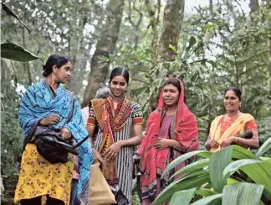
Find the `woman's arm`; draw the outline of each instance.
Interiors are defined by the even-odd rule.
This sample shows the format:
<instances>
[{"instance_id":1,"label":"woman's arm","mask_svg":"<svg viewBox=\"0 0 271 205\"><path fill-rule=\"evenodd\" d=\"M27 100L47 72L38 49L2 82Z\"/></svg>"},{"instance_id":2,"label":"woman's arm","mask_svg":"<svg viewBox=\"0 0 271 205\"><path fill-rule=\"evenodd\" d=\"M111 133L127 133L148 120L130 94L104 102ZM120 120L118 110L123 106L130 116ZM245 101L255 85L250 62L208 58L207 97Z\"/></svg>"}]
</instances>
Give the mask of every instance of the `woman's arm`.
<instances>
[{"instance_id":1,"label":"woman's arm","mask_svg":"<svg viewBox=\"0 0 271 205\"><path fill-rule=\"evenodd\" d=\"M255 121L256 120L251 120L245 124L245 131L249 130L252 131L253 135L252 138L250 138L248 139L235 136L230 137L222 142L221 146L224 147L228 146L234 143L243 147L248 148L258 148L259 146L259 139L258 134L257 125Z\"/></svg>"},{"instance_id":2,"label":"woman's arm","mask_svg":"<svg viewBox=\"0 0 271 205\"><path fill-rule=\"evenodd\" d=\"M102 157L100 153L97 149L95 149L93 145L92 146L92 148L94 156L94 161L98 161L102 164L104 163L104 159ZM95 128L95 126L91 124L87 124L86 128L88 132L88 133L92 138ZM90 138L90 143L92 144L92 140Z\"/></svg>"},{"instance_id":3,"label":"woman's arm","mask_svg":"<svg viewBox=\"0 0 271 205\"><path fill-rule=\"evenodd\" d=\"M109 147L104 153L105 157L110 159L115 158L121 149L122 147L129 146L135 146L140 144L142 140L142 125L140 124L135 124L133 128L135 136L126 140L121 140L116 142Z\"/></svg>"},{"instance_id":4,"label":"woman's arm","mask_svg":"<svg viewBox=\"0 0 271 205\"><path fill-rule=\"evenodd\" d=\"M246 148L259 148L259 142L258 133L254 130L251 132L253 133L253 137L249 139L247 139L239 137L233 137L233 142L236 144Z\"/></svg>"},{"instance_id":5,"label":"woman's arm","mask_svg":"<svg viewBox=\"0 0 271 205\"><path fill-rule=\"evenodd\" d=\"M95 126L91 124L87 124L86 127L87 130L89 135L92 137L95 129Z\"/></svg>"},{"instance_id":6,"label":"woman's arm","mask_svg":"<svg viewBox=\"0 0 271 205\"><path fill-rule=\"evenodd\" d=\"M137 124L133 126L134 137L130 138L126 140L122 140L118 141L118 144L119 142L121 147L128 146L135 146L140 144L142 140L142 126L141 124Z\"/></svg>"}]
</instances>

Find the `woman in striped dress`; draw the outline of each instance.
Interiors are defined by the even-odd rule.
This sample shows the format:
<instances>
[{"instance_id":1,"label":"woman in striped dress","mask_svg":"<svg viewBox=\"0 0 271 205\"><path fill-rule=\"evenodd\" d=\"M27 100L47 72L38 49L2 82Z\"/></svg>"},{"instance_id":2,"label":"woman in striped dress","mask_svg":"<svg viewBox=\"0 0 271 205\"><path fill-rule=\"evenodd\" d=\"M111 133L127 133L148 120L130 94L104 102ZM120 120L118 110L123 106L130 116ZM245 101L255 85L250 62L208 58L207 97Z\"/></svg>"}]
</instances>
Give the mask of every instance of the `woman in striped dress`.
<instances>
[{"instance_id":1,"label":"woman in striped dress","mask_svg":"<svg viewBox=\"0 0 271 205\"><path fill-rule=\"evenodd\" d=\"M95 149L94 153L97 159L101 162L103 173L112 190L116 192L120 189L131 204L132 192L132 170L134 149L135 145L139 145L142 139L142 126L143 120L141 108L137 103L129 101L125 95L129 81L129 74L128 70L118 67L113 69L110 76L109 86L111 91L111 96L105 99L96 99L91 101L92 108L91 106L87 127L90 135L92 135L96 125L99 129L94 145Z\"/></svg>"}]
</instances>

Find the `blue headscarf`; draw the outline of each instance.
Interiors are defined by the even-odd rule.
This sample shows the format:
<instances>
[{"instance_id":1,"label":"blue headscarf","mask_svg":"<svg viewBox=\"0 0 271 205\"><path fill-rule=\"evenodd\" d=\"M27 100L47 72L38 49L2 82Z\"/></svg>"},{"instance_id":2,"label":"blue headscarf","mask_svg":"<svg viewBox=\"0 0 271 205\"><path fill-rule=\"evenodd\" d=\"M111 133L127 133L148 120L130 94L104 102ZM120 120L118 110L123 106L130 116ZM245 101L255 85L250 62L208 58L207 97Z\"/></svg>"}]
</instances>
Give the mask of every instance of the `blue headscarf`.
<instances>
[{"instance_id":1,"label":"blue headscarf","mask_svg":"<svg viewBox=\"0 0 271 205\"><path fill-rule=\"evenodd\" d=\"M39 121L40 120L52 114L58 114L60 117L59 123L51 126L52 128L61 129L65 123L69 115L71 108L72 102L71 104L72 97L71 93L64 88L59 84L54 94L45 80L42 81L34 85L29 88L23 97L21 103L19 111L19 116L20 126L22 127L25 138L35 129ZM89 186L90 168L93 161L93 156L92 151L89 140L86 140L79 148L79 170L80 174L78 186L78 196L81 201L86 204L89 204ZM74 100L73 107L73 114L71 120L64 127L68 129L77 142L78 142L82 139L88 135L88 133L84 126L84 122L81 111L80 106L77 100Z\"/></svg>"}]
</instances>

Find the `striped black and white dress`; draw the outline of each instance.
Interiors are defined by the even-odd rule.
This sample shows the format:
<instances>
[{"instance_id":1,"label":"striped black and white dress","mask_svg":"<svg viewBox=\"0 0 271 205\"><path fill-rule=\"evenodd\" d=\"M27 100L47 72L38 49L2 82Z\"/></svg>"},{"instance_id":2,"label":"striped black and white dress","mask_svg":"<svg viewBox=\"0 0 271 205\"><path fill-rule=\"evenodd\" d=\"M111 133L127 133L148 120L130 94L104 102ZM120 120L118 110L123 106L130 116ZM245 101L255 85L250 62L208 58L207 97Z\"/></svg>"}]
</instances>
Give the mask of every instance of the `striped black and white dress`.
<instances>
[{"instance_id":1,"label":"striped black and white dress","mask_svg":"<svg viewBox=\"0 0 271 205\"><path fill-rule=\"evenodd\" d=\"M116 158L117 172L119 180L118 188L120 188L131 204L132 196L132 178L133 160L132 158L134 154L135 148L134 146L125 146L127 147L122 147L122 148ZM116 132L114 136L116 142L117 141L122 140L126 140L132 137L133 137L133 126L137 124L142 124L143 120L142 113L142 111L138 103L133 102L129 102L132 109L132 111L129 117L128 117L124 126L120 131ZM96 149L97 148L98 148L101 142L102 138L102 131L99 129L96 140L94 145ZM95 114L91 108L90 110L90 117L91 117L95 118Z\"/></svg>"}]
</instances>

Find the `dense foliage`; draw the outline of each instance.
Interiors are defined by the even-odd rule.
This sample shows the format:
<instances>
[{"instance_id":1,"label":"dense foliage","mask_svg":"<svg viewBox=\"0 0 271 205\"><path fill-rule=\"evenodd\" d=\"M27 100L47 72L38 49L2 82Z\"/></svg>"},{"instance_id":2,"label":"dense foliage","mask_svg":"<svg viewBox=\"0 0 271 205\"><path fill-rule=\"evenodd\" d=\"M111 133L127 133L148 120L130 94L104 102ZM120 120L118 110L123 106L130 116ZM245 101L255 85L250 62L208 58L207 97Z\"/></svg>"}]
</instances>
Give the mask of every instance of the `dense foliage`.
<instances>
[{"instance_id":1,"label":"dense foliage","mask_svg":"<svg viewBox=\"0 0 271 205\"><path fill-rule=\"evenodd\" d=\"M180 33L177 44L169 45L172 55L171 61L160 60L159 46L163 40L162 35L167 23L164 9L169 7L165 3L174 1L148 0L125 0L123 14L114 51L102 60L110 63L110 69L116 65L124 65L130 69L132 76L128 94L131 99L139 102L143 109L145 118L155 108L159 90L167 74L179 76L184 83L186 102L188 106L197 116L202 146L208 133L208 128L213 118L225 112L223 104L223 91L229 86L238 86L243 92L243 97L241 110L252 114L257 121L261 145L270 138L271 101L271 3L266 0L245 0L210 1L208 6L197 6L190 11L184 8L184 19L172 19L172 28L179 26ZM105 8L114 0L103 1L83 0L55 1L47 0L37 1L5 0L4 3L17 15L17 19L5 10L1 14L1 43L8 43L2 48L13 49L15 44L20 46L20 52L6 53L12 60L16 55L23 62L1 59L1 142L1 174L10 175L17 172L16 159L21 152L23 139L18 122L18 110L21 93L25 88L41 79L42 67L42 60L32 60L38 58L46 59L51 53L61 53L69 55L73 60L74 69L72 82L67 86L82 102L85 88L88 82L88 75L91 71L91 60L98 42L107 30L106 21L110 11ZM271 157L270 148L264 155ZM100 86L108 84L106 79ZM29 53L25 56L23 48ZM249 10L243 5L250 5ZM108 77L105 71L103 78Z\"/></svg>"}]
</instances>

